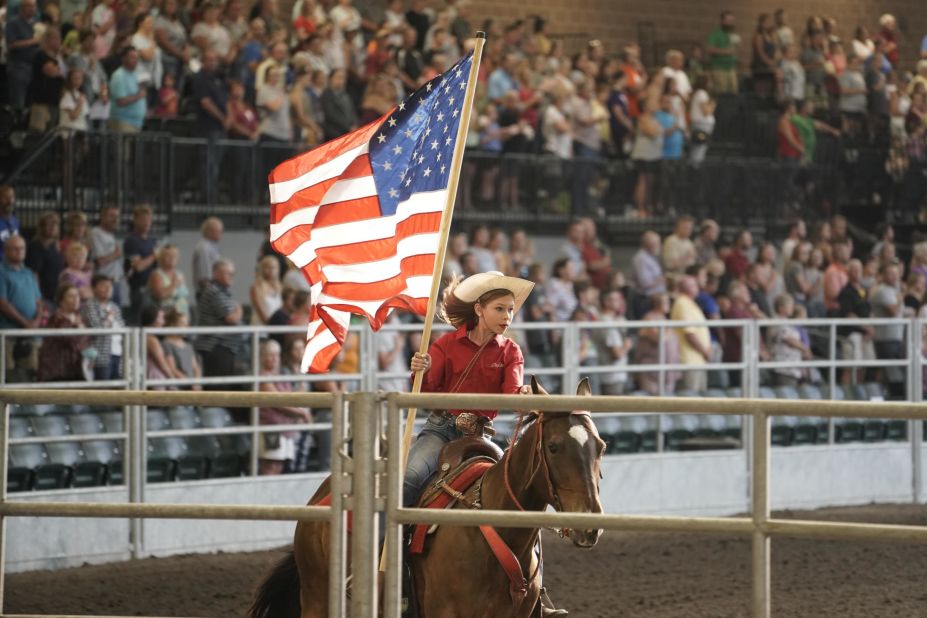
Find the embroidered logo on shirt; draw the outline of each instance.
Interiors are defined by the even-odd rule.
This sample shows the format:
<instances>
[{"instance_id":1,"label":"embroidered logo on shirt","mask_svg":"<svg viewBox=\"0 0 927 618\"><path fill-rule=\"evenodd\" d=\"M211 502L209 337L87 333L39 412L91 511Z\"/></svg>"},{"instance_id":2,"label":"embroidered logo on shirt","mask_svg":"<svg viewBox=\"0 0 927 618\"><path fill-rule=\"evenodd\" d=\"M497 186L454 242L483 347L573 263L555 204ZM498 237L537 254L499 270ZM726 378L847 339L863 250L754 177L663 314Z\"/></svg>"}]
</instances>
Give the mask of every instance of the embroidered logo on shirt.
<instances>
[{"instance_id":1,"label":"embroidered logo on shirt","mask_svg":"<svg viewBox=\"0 0 927 618\"><path fill-rule=\"evenodd\" d=\"M496 363L492 363L488 366L491 368L503 368L504 366L504 364L500 362L494 362Z\"/></svg>"}]
</instances>

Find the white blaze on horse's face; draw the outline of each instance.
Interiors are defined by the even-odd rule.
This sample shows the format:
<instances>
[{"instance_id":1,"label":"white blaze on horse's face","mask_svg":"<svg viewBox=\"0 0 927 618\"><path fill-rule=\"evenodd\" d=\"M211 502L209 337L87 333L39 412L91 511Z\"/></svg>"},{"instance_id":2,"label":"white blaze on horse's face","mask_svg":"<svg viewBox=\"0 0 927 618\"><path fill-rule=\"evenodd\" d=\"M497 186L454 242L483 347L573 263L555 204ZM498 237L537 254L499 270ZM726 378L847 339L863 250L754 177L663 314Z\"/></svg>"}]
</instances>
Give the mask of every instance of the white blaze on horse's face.
<instances>
[{"instance_id":1,"label":"white blaze on horse's face","mask_svg":"<svg viewBox=\"0 0 927 618\"><path fill-rule=\"evenodd\" d=\"M579 443L580 447L584 447L589 438L589 434L585 427L578 425L573 425L569 430L569 435L575 440Z\"/></svg>"}]
</instances>

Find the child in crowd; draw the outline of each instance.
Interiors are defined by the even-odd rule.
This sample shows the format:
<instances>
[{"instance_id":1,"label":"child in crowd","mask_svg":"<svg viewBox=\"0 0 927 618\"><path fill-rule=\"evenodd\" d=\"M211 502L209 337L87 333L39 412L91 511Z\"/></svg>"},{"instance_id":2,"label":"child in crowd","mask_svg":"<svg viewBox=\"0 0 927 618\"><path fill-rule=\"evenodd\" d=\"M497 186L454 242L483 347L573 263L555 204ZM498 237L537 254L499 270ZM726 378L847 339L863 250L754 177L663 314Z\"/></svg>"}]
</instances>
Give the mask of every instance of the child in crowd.
<instances>
[{"instance_id":1,"label":"child in crowd","mask_svg":"<svg viewBox=\"0 0 927 618\"><path fill-rule=\"evenodd\" d=\"M164 119L176 118L178 114L179 96L175 86L175 76L171 73L167 73L163 76L162 85L158 92L158 99L154 114L157 118Z\"/></svg>"}]
</instances>

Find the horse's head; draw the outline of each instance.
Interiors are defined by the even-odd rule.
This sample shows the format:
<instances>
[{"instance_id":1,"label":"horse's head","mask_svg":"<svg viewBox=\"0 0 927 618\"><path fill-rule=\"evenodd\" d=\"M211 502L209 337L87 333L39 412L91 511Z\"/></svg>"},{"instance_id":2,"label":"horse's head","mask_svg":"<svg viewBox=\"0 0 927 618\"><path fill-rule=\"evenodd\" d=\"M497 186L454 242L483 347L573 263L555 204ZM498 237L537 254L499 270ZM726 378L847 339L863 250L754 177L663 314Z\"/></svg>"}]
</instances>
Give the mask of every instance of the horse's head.
<instances>
[{"instance_id":1,"label":"horse's head","mask_svg":"<svg viewBox=\"0 0 927 618\"><path fill-rule=\"evenodd\" d=\"M535 421L539 433L537 449L540 454L540 465L541 471L536 480L547 494L548 503L560 511L569 512L602 513L599 495L599 482L601 478L601 460L605 446L589 413L582 411L537 413ZM589 549L595 545L602 531L598 529L569 530L569 535L575 546ZM588 379L583 379L577 387L577 396L590 396L591 392ZM535 394L547 394L536 379L532 378L532 389Z\"/></svg>"}]
</instances>

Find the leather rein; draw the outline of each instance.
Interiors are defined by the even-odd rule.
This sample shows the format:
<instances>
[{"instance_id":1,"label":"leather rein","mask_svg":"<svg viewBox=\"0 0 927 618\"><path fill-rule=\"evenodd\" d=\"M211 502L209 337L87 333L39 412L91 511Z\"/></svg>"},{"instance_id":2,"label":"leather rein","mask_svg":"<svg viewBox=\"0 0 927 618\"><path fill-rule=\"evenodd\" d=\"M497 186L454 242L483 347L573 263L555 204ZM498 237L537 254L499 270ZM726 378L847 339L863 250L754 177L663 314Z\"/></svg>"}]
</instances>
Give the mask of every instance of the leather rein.
<instances>
[{"instance_id":1,"label":"leather rein","mask_svg":"<svg viewBox=\"0 0 927 618\"><path fill-rule=\"evenodd\" d=\"M526 578L518 558L492 526L482 525L480 530L509 579L512 602L517 608L527 595L528 582L535 580L539 573L543 559L541 547L538 536L539 530L535 529L524 551L529 551L533 545L538 544L539 552L537 565L530 577ZM533 449L536 461L526 483L526 487L531 485L539 471L543 471L548 493L547 502L555 507L557 511L562 511L562 504L551 477L548 459L544 450L543 430L546 418L540 411L537 415L537 436ZM518 441L525 417L521 416L516 426L511 440L504 456L503 468L504 484L509 497L521 512L526 510L516 496L511 486L509 470L512 450ZM550 528L561 536L569 536L569 531ZM482 489L481 478L477 490L478 494L476 505L481 502L479 495ZM579 411L572 414L584 414Z\"/></svg>"}]
</instances>

